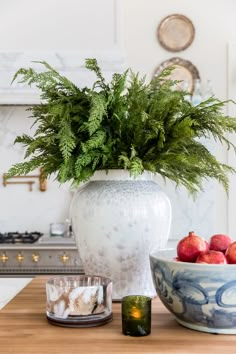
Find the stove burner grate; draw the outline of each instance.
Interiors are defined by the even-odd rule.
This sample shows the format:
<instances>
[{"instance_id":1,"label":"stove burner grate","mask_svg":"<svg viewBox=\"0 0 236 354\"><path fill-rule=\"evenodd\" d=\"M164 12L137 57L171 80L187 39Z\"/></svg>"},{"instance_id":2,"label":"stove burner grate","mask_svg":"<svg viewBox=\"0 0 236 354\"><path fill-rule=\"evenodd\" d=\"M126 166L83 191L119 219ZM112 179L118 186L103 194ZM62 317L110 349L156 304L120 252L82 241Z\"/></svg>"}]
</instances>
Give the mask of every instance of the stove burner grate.
<instances>
[{"instance_id":1,"label":"stove burner grate","mask_svg":"<svg viewBox=\"0 0 236 354\"><path fill-rule=\"evenodd\" d=\"M24 243L33 243L37 241L42 235L44 234L36 231L33 232L26 232L22 233L18 232L14 232L0 233L0 242L1 244L5 243L9 244Z\"/></svg>"}]
</instances>

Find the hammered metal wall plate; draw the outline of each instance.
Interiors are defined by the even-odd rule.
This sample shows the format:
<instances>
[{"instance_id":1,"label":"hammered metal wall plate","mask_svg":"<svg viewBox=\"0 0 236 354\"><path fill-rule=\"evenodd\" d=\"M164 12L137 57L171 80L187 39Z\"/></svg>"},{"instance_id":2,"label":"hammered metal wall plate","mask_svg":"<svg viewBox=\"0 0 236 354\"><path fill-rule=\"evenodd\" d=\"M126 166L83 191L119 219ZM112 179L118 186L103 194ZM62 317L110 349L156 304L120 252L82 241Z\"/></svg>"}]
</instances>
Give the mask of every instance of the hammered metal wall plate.
<instances>
[{"instance_id":1,"label":"hammered metal wall plate","mask_svg":"<svg viewBox=\"0 0 236 354\"><path fill-rule=\"evenodd\" d=\"M187 90L191 93L193 92L194 86L194 82L196 79L200 79L200 77L199 73L197 69L190 61L182 59L178 57L174 57L161 63L156 69L153 76L157 76L166 68L171 66L175 66L169 78L173 80L180 80L179 88L182 89L183 87L183 83L187 83Z\"/></svg>"},{"instance_id":2,"label":"hammered metal wall plate","mask_svg":"<svg viewBox=\"0 0 236 354\"><path fill-rule=\"evenodd\" d=\"M193 41L195 34L195 29L190 19L184 15L178 14L174 14L166 17L161 21L158 27L157 32L157 36L160 43L164 48L170 51L175 52L181 51L189 47Z\"/></svg>"}]
</instances>

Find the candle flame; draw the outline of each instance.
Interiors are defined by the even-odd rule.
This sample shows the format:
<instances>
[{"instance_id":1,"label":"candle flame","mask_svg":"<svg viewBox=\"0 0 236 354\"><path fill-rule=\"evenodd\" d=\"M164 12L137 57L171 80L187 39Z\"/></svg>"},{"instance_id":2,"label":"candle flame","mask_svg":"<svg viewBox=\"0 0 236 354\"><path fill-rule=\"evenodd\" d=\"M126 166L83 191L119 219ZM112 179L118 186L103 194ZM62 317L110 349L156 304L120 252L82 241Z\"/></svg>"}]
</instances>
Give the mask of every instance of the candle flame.
<instances>
[{"instance_id":1,"label":"candle flame","mask_svg":"<svg viewBox=\"0 0 236 354\"><path fill-rule=\"evenodd\" d=\"M131 313L132 317L137 318L141 318L141 313L140 309L139 309L134 306L133 305Z\"/></svg>"}]
</instances>

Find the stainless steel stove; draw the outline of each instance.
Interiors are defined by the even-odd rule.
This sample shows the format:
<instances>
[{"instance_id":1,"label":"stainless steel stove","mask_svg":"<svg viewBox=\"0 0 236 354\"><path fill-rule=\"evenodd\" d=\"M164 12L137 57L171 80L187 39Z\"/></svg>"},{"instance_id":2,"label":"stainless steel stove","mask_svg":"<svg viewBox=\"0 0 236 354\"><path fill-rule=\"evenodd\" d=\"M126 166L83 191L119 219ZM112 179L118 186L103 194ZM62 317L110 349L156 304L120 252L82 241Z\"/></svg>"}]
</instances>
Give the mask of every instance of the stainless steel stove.
<instances>
[{"instance_id":1,"label":"stainless steel stove","mask_svg":"<svg viewBox=\"0 0 236 354\"><path fill-rule=\"evenodd\" d=\"M12 244L29 243L33 243L38 241L41 236L44 234L36 231L32 232L27 232L27 231L22 233L16 232L0 233L0 243L7 244Z\"/></svg>"},{"instance_id":2,"label":"stainless steel stove","mask_svg":"<svg viewBox=\"0 0 236 354\"><path fill-rule=\"evenodd\" d=\"M14 276L21 277L32 277L39 274L74 274L83 273L81 262L77 248L73 237L49 237L39 232L36 231L32 232L26 232L22 233L16 232L0 233L0 277L10 277Z\"/></svg>"}]
</instances>

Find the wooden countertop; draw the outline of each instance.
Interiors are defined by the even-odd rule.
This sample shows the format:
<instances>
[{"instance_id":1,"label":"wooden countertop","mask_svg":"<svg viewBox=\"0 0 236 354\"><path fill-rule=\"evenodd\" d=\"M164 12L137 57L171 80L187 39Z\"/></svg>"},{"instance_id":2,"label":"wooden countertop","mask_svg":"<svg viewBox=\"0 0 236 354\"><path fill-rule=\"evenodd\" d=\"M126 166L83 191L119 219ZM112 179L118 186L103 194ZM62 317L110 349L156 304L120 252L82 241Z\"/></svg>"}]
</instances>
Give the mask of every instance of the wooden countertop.
<instances>
[{"instance_id":1,"label":"wooden countertop","mask_svg":"<svg viewBox=\"0 0 236 354\"><path fill-rule=\"evenodd\" d=\"M123 335L121 329L121 317L120 312L121 306L118 302L113 304L113 321L102 326L90 328L65 328L51 325L47 321L45 314L45 305L46 301L45 290L45 282L47 277L39 277L34 279L7 305L0 312L0 354L67 354L100 353L104 354L121 353L128 353L195 354L204 354L208 353L221 354L232 354L236 353L236 335L217 335L200 332L188 329L178 324L157 298L152 301L152 330L150 335L145 337L132 337Z\"/></svg>"}]
</instances>

